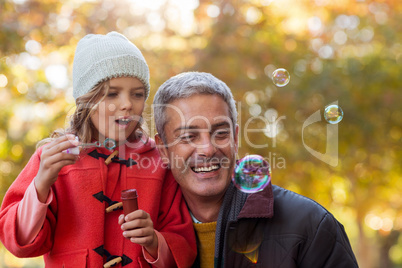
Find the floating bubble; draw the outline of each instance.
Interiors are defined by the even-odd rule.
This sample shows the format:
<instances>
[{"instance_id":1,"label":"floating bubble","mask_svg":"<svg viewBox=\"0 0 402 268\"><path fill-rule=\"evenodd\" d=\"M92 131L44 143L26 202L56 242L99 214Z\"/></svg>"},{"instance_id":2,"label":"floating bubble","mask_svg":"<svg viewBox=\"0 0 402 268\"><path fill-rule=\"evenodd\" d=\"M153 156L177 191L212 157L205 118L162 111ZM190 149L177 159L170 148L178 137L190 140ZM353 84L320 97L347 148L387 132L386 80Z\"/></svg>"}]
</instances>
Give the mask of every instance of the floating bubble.
<instances>
[{"instance_id":1,"label":"floating bubble","mask_svg":"<svg viewBox=\"0 0 402 268\"><path fill-rule=\"evenodd\" d=\"M343 118L343 116L344 114L342 109L337 105L330 105L326 107L324 112L324 116L327 122L331 124L336 124L340 122Z\"/></svg>"},{"instance_id":2,"label":"floating bubble","mask_svg":"<svg viewBox=\"0 0 402 268\"><path fill-rule=\"evenodd\" d=\"M287 85L288 84L290 80L290 76L289 72L286 69L280 68L274 71L272 75L272 79L274 84L279 87L283 87Z\"/></svg>"},{"instance_id":3,"label":"floating bubble","mask_svg":"<svg viewBox=\"0 0 402 268\"><path fill-rule=\"evenodd\" d=\"M271 169L269 163L262 158L264 157L257 155L248 155L238 161L233 174L232 180L235 186L240 190L246 193L254 193L262 190L268 185L271 180Z\"/></svg>"}]
</instances>

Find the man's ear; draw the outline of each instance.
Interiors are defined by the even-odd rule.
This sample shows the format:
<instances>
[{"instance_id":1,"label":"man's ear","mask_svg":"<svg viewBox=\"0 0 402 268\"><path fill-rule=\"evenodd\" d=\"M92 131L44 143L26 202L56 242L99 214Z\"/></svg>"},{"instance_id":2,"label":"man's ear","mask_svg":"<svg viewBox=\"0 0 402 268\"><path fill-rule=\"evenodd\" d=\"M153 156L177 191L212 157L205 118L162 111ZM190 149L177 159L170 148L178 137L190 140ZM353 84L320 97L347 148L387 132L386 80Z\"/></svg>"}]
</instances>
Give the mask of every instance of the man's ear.
<instances>
[{"instance_id":1,"label":"man's ear","mask_svg":"<svg viewBox=\"0 0 402 268\"><path fill-rule=\"evenodd\" d=\"M157 147L157 148L159 151L160 152L163 163L168 164L169 164L168 152L167 148L164 143L162 139L159 134L156 134L155 136L155 140Z\"/></svg>"}]
</instances>

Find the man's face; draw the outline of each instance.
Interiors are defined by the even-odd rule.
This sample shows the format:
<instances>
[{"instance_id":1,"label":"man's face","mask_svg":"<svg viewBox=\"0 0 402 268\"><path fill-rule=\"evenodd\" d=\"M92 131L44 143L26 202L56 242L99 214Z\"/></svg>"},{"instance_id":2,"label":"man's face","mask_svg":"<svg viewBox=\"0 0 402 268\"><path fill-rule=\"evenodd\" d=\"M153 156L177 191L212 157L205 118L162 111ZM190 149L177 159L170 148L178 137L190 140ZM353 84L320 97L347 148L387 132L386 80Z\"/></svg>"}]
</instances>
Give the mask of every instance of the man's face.
<instances>
[{"instance_id":1,"label":"man's face","mask_svg":"<svg viewBox=\"0 0 402 268\"><path fill-rule=\"evenodd\" d=\"M196 197L221 198L230 182L235 162L235 156L237 152L238 127L236 124L236 130L233 134L233 126L230 117L229 108L225 101L218 95L211 95L197 94L188 98L178 99L169 104L166 109L167 122L164 127L166 142L160 149L163 156L169 159L170 167L175 178L180 185L183 193L186 199ZM157 139L159 145L162 145L162 141Z\"/></svg>"}]
</instances>

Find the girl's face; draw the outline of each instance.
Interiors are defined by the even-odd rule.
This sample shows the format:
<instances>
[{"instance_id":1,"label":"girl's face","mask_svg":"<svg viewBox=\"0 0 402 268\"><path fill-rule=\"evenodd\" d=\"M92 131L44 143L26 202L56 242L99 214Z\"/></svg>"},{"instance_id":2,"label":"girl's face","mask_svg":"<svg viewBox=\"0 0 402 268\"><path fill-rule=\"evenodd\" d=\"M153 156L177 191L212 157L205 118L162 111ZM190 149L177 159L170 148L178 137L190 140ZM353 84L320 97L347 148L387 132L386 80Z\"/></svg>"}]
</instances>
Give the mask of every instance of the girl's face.
<instances>
[{"instance_id":1,"label":"girl's face","mask_svg":"<svg viewBox=\"0 0 402 268\"><path fill-rule=\"evenodd\" d=\"M110 138L119 141L124 141L134 132L143 112L145 103L145 88L142 82L136 78L130 77L118 77L109 80L109 90L107 94L98 105L91 117L92 122L99 134L99 140Z\"/></svg>"}]
</instances>

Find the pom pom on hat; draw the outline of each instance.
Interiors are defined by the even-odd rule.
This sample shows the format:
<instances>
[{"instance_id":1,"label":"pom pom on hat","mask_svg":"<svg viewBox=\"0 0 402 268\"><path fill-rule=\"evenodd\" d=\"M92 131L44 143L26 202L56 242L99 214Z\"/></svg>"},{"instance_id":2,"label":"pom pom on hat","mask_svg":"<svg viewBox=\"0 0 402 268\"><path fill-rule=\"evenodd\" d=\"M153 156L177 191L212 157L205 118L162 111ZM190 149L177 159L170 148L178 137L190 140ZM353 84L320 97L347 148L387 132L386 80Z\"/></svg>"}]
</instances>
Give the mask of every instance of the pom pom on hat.
<instances>
[{"instance_id":1,"label":"pom pom on hat","mask_svg":"<svg viewBox=\"0 0 402 268\"><path fill-rule=\"evenodd\" d=\"M76 48L73 65L73 95L75 99L87 93L99 83L112 78L125 76L134 77L140 80L145 85L145 97L147 98L150 90L149 77L149 68L140 50L122 34L115 32L111 32L105 35L93 34L88 34L79 41Z\"/></svg>"}]
</instances>

